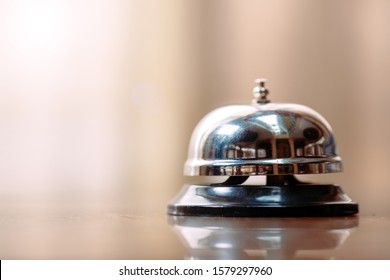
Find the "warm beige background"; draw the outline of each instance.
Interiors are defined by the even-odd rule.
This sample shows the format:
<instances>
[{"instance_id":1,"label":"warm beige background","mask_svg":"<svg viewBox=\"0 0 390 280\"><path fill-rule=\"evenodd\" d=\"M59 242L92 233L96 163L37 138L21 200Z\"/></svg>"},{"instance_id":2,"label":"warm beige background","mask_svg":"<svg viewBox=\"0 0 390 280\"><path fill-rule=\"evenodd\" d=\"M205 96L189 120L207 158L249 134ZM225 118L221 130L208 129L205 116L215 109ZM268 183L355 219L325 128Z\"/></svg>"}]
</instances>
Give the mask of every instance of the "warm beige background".
<instances>
[{"instance_id":1,"label":"warm beige background","mask_svg":"<svg viewBox=\"0 0 390 280\"><path fill-rule=\"evenodd\" d=\"M338 182L359 204L364 215L390 215L388 178L390 171L389 119L390 59L390 0L355 1L271 0L218 1L148 0L29 1L25 0L8 1L0 0L0 203L15 209L37 209L49 211L63 206L89 208L116 205L131 213L144 215L164 213L166 203L181 187L186 180L181 174L191 130L204 114L221 105L250 102L254 77L268 77L272 101L301 103L313 108L326 117L333 126L345 167L343 174L317 176L310 180Z\"/></svg>"}]
</instances>

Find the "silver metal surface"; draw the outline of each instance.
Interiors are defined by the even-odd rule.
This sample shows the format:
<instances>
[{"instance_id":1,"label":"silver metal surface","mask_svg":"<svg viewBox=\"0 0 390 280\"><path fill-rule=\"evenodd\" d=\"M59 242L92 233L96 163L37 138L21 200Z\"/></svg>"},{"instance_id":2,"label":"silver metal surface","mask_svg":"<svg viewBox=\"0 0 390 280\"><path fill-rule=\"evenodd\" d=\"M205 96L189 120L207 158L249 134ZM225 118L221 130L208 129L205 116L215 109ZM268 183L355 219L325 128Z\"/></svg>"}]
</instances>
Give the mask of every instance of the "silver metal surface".
<instances>
[{"instance_id":1,"label":"silver metal surface","mask_svg":"<svg viewBox=\"0 0 390 280\"><path fill-rule=\"evenodd\" d=\"M267 96L269 93L268 89L265 86L266 79L256 79L255 82L257 85L254 87L253 92L254 97L253 102L254 103L265 104L270 102L267 98Z\"/></svg>"},{"instance_id":2,"label":"silver metal surface","mask_svg":"<svg viewBox=\"0 0 390 280\"><path fill-rule=\"evenodd\" d=\"M184 174L188 176L242 176L265 175L316 174L338 172L342 171L341 158L337 155L335 140L331 127L325 119L315 111L303 105L283 103L269 103L266 98L268 91L265 87L264 80L260 79L254 90L254 96L257 101L247 105L232 105L219 108L213 111L204 117L195 129L191 139L188 158L185 164Z\"/></svg>"}]
</instances>

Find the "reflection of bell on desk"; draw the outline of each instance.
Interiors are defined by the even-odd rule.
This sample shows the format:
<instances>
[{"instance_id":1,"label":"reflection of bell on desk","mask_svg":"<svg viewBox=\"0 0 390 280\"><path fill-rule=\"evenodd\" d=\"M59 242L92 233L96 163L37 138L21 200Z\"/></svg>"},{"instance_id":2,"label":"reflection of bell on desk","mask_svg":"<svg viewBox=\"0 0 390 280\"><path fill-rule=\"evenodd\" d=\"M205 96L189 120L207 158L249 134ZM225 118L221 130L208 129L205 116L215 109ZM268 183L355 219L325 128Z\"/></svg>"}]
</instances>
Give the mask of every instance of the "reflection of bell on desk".
<instances>
[{"instance_id":1,"label":"reflection of bell on desk","mask_svg":"<svg viewBox=\"0 0 390 280\"><path fill-rule=\"evenodd\" d=\"M241 219L212 217L185 217L171 216L168 221L179 237L186 248L187 258L192 259L305 259L316 258L333 258L333 250L339 248L349 236L354 227L358 226L358 217L316 218L263 218ZM327 250L323 254L319 250Z\"/></svg>"},{"instance_id":2,"label":"reflection of bell on desk","mask_svg":"<svg viewBox=\"0 0 390 280\"><path fill-rule=\"evenodd\" d=\"M293 175L308 174L318 174L338 172L342 170L341 158L337 154L335 140L330 126L324 118L313 110L303 105L282 103L272 103L267 99L268 91L265 87L265 80L258 79L252 104L244 105L232 105L219 108L210 113L200 122L192 135L188 159L185 165L185 176L231 176L224 183L212 184L197 184L185 185L180 193L168 206L168 213L172 215L213 216L339 216L352 215L358 213L358 206L338 186L331 184L304 183L297 180ZM266 185L242 185L248 177L263 174L266 178Z\"/></svg>"}]
</instances>

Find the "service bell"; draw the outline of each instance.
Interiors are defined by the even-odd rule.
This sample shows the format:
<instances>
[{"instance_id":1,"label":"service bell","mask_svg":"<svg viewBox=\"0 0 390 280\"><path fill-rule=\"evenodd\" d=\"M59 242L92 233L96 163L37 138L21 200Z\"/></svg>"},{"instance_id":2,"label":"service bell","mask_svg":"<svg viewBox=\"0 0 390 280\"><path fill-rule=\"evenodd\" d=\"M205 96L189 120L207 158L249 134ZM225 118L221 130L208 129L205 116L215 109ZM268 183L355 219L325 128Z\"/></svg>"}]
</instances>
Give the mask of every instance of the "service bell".
<instances>
[{"instance_id":1,"label":"service bell","mask_svg":"<svg viewBox=\"0 0 390 280\"><path fill-rule=\"evenodd\" d=\"M225 216L338 216L357 214L358 206L342 190L339 186L332 184L317 184L300 182L294 175L303 174L317 174L342 172L342 161L337 152L335 139L330 125L321 115L312 109L302 105L285 103L272 103L268 98L268 90L265 86L266 79L257 79L252 103L244 105L231 105L218 108L205 116L197 126L192 135L188 156L183 173L188 176L231 176L224 183L212 184L188 184L168 206L168 213L172 215ZM259 175L266 176L266 185L243 185L248 177Z\"/></svg>"}]
</instances>

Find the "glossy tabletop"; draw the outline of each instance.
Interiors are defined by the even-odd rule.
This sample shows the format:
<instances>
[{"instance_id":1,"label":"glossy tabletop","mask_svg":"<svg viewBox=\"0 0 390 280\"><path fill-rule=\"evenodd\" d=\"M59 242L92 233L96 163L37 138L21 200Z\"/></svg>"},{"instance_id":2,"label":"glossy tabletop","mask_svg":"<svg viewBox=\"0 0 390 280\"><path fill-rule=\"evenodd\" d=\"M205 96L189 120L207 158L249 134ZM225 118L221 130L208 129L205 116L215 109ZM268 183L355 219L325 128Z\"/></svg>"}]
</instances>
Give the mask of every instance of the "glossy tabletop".
<instances>
[{"instance_id":1,"label":"glossy tabletop","mask_svg":"<svg viewBox=\"0 0 390 280\"><path fill-rule=\"evenodd\" d=\"M124 211L71 211L64 209L51 214L47 212L21 213L2 211L0 218L0 259L390 259L390 222L389 218L362 216L327 218L225 218L168 216L164 214L152 216L133 215Z\"/></svg>"}]
</instances>

